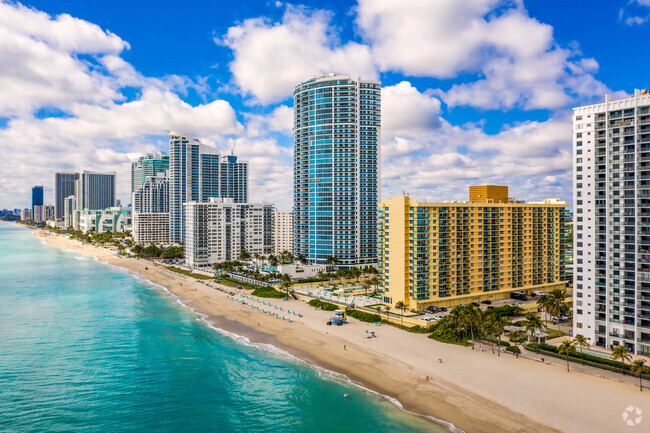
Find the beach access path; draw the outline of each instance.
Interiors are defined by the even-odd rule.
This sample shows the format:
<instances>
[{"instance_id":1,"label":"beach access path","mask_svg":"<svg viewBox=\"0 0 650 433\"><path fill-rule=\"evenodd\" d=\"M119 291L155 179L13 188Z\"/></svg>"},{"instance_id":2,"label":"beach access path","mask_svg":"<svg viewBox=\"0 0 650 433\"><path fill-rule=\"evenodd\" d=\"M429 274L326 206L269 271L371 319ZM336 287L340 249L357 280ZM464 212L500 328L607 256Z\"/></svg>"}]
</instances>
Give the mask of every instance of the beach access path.
<instances>
[{"instance_id":1,"label":"beach access path","mask_svg":"<svg viewBox=\"0 0 650 433\"><path fill-rule=\"evenodd\" d=\"M274 344L307 361L343 374L366 387L397 399L408 410L447 421L468 433L535 432L603 432L610 433L631 431L621 415L631 405L647 413L637 431L650 431L650 392L639 392L638 386L576 371L568 373L563 365L504 354L498 358L488 347L482 351L433 341L424 334L414 334L386 325L378 326L351 319L345 326L326 326L331 312L316 310L303 301L272 299L264 299L269 308L284 308L303 315L291 323L238 302L228 294L188 277L171 278L161 272L149 261L119 257L113 251L88 245L57 235L44 235L42 231L35 231L35 235L51 245L91 255L110 264L122 267L165 287L185 302L206 315L216 326L259 342ZM376 332L377 338L367 339L367 332Z\"/></svg>"}]
</instances>

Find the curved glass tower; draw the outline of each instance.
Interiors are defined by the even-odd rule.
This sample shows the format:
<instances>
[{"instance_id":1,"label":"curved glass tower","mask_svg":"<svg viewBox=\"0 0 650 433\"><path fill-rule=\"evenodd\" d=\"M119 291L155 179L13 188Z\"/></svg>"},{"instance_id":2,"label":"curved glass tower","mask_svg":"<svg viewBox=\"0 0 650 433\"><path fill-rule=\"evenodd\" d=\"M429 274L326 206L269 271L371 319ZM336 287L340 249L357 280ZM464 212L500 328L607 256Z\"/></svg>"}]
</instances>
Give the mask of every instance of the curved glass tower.
<instances>
[{"instance_id":1,"label":"curved glass tower","mask_svg":"<svg viewBox=\"0 0 650 433\"><path fill-rule=\"evenodd\" d=\"M347 267L373 265L377 263L377 223L379 196L379 173L381 90L380 82L365 80L347 75L330 74L309 79L294 89L294 205L295 255L305 255L310 263L326 264L328 256L337 256L339 266Z\"/></svg>"}]
</instances>

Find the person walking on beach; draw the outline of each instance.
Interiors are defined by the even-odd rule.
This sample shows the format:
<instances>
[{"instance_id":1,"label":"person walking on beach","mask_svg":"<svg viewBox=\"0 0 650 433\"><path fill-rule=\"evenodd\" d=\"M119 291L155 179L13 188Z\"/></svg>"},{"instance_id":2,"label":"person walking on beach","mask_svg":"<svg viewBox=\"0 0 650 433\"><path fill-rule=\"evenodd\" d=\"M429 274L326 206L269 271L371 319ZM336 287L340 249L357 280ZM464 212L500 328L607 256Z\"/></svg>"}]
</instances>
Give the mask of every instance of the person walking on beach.
<instances>
[{"instance_id":1,"label":"person walking on beach","mask_svg":"<svg viewBox=\"0 0 650 433\"><path fill-rule=\"evenodd\" d=\"M346 345L344 345L343 348L344 352L346 349Z\"/></svg>"}]
</instances>

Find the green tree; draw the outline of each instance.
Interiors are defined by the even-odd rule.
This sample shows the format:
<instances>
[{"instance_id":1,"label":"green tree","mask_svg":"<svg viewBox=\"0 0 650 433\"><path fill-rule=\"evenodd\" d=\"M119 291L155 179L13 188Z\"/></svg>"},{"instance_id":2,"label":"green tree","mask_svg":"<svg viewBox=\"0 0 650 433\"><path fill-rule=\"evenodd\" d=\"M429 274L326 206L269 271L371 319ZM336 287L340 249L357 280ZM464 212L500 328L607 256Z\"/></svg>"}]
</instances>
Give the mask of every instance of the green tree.
<instances>
[{"instance_id":1,"label":"green tree","mask_svg":"<svg viewBox=\"0 0 650 433\"><path fill-rule=\"evenodd\" d=\"M631 361L633 357L629 354L629 350L626 346L620 345L618 345L613 349L612 354L612 358L614 361L618 360L625 364L626 361Z\"/></svg>"},{"instance_id":2,"label":"green tree","mask_svg":"<svg viewBox=\"0 0 650 433\"><path fill-rule=\"evenodd\" d=\"M501 335L505 332L505 327L510 325L511 323L510 319L506 316L500 315L495 315L493 321L493 325L496 332L499 345L498 348L498 356L500 356L501 340Z\"/></svg>"},{"instance_id":3,"label":"green tree","mask_svg":"<svg viewBox=\"0 0 650 433\"><path fill-rule=\"evenodd\" d=\"M297 255L296 259L299 263L304 265L305 264L307 263L307 257L303 254L302 253Z\"/></svg>"},{"instance_id":4,"label":"green tree","mask_svg":"<svg viewBox=\"0 0 650 433\"><path fill-rule=\"evenodd\" d=\"M638 373L639 377L639 381L640 391L642 391L642 375L645 371L646 369L645 365L644 365L646 361L642 359L638 359L633 362L630 369L633 373Z\"/></svg>"},{"instance_id":5,"label":"green tree","mask_svg":"<svg viewBox=\"0 0 650 433\"><path fill-rule=\"evenodd\" d=\"M538 309L541 309L544 315L544 322L547 329L548 327L548 310L549 302L550 298L548 294L543 294L538 298L537 303Z\"/></svg>"},{"instance_id":6,"label":"green tree","mask_svg":"<svg viewBox=\"0 0 650 433\"><path fill-rule=\"evenodd\" d=\"M402 314L401 319L401 323L403 327L404 310L407 308L405 303L403 301L399 301L395 304L395 308L401 310Z\"/></svg>"},{"instance_id":7,"label":"green tree","mask_svg":"<svg viewBox=\"0 0 650 433\"><path fill-rule=\"evenodd\" d=\"M239 260L246 261L250 260L252 257L250 253L243 249L240 253L239 256Z\"/></svg>"},{"instance_id":8,"label":"green tree","mask_svg":"<svg viewBox=\"0 0 650 433\"><path fill-rule=\"evenodd\" d=\"M577 346L578 346L582 349L587 348L591 347L590 346L587 340L583 335L579 334L577 334L573 339ZM583 350L580 350L582 363L584 366L584 355Z\"/></svg>"},{"instance_id":9,"label":"green tree","mask_svg":"<svg viewBox=\"0 0 650 433\"><path fill-rule=\"evenodd\" d=\"M548 300L546 304L546 311L553 316L559 317L560 315L565 314L569 312L569 308L567 302L566 303L567 291L564 289L553 289L548 295ZM558 330L561 330L560 322L558 317L557 326L558 324Z\"/></svg>"},{"instance_id":10,"label":"green tree","mask_svg":"<svg viewBox=\"0 0 650 433\"><path fill-rule=\"evenodd\" d=\"M558 348L558 353L561 354L565 354L566 358L567 366L567 372L569 372L569 355L575 350L574 348L576 344L575 340L571 341L570 340L566 340L562 342Z\"/></svg>"},{"instance_id":11,"label":"green tree","mask_svg":"<svg viewBox=\"0 0 650 433\"><path fill-rule=\"evenodd\" d=\"M330 270L333 270L336 264L340 262L339 261L338 257L334 256L329 256L326 258L326 262Z\"/></svg>"},{"instance_id":12,"label":"green tree","mask_svg":"<svg viewBox=\"0 0 650 433\"><path fill-rule=\"evenodd\" d=\"M362 282L361 286L364 291L364 294L367 298L368 290L370 289L371 285L369 281L367 280L366 280Z\"/></svg>"},{"instance_id":13,"label":"green tree","mask_svg":"<svg viewBox=\"0 0 650 433\"><path fill-rule=\"evenodd\" d=\"M539 317L536 313L532 312L525 315L525 323L524 325L526 332L529 336L529 341L533 341L532 340L536 331L541 331L545 329L544 325Z\"/></svg>"}]
</instances>

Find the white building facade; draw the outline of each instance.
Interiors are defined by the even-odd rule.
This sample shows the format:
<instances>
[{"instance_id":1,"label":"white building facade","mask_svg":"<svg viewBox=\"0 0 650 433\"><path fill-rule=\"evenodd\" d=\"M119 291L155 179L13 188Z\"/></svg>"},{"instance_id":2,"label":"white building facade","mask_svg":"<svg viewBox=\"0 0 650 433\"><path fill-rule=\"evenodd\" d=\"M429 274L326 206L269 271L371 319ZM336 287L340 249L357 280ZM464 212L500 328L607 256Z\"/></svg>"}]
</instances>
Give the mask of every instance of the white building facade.
<instances>
[{"instance_id":1,"label":"white building facade","mask_svg":"<svg viewBox=\"0 0 650 433\"><path fill-rule=\"evenodd\" d=\"M75 181L75 195L77 198L77 210L86 210L107 209L116 205L116 176L115 172L94 172L85 170L80 173L79 179Z\"/></svg>"},{"instance_id":2,"label":"white building facade","mask_svg":"<svg viewBox=\"0 0 650 433\"><path fill-rule=\"evenodd\" d=\"M169 244L169 179L165 172L147 178L138 188L133 194L133 235L135 243L148 244L146 243Z\"/></svg>"},{"instance_id":3,"label":"white building facade","mask_svg":"<svg viewBox=\"0 0 650 433\"><path fill-rule=\"evenodd\" d=\"M131 211L114 207L113 209L95 210L79 210L75 211L78 221L78 229L85 233L88 232L102 233L109 232L123 232L130 228L131 224Z\"/></svg>"},{"instance_id":4,"label":"white building facade","mask_svg":"<svg viewBox=\"0 0 650 433\"><path fill-rule=\"evenodd\" d=\"M170 216L170 242L175 244L184 242L185 234L185 227L184 204L190 202L207 202L210 197L227 198L232 198L235 203L245 203L248 199L248 162L240 161L233 155L222 156L218 150L186 135L170 132L169 173L170 191L169 208Z\"/></svg>"},{"instance_id":5,"label":"white building facade","mask_svg":"<svg viewBox=\"0 0 650 433\"><path fill-rule=\"evenodd\" d=\"M191 202L185 204L186 231L185 256L187 265L191 267L197 267L237 259L244 249L253 256L257 254L262 255L272 254L274 250L273 233L273 205L264 203L234 203L232 199L211 198L208 203Z\"/></svg>"},{"instance_id":6,"label":"white building facade","mask_svg":"<svg viewBox=\"0 0 650 433\"><path fill-rule=\"evenodd\" d=\"M68 227L73 227L74 215L76 208L76 198L73 194L69 196L64 198L63 203L63 226L67 228Z\"/></svg>"},{"instance_id":7,"label":"white building facade","mask_svg":"<svg viewBox=\"0 0 650 433\"><path fill-rule=\"evenodd\" d=\"M274 222L274 240L275 244L274 251L276 255L286 251L293 254L294 244L293 213L293 211L275 211Z\"/></svg>"},{"instance_id":8,"label":"white building facade","mask_svg":"<svg viewBox=\"0 0 650 433\"><path fill-rule=\"evenodd\" d=\"M609 348L622 344L635 354L650 356L650 93L637 90L632 97L613 102L608 94L604 103L574 108L573 124L574 204L574 314L573 333L585 335L590 344Z\"/></svg>"}]
</instances>

